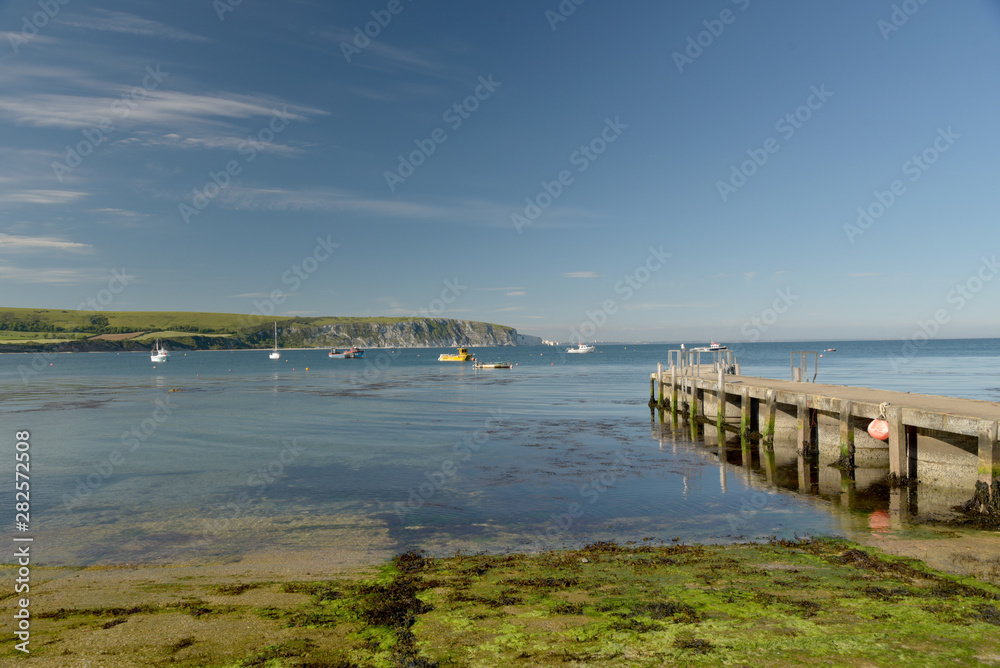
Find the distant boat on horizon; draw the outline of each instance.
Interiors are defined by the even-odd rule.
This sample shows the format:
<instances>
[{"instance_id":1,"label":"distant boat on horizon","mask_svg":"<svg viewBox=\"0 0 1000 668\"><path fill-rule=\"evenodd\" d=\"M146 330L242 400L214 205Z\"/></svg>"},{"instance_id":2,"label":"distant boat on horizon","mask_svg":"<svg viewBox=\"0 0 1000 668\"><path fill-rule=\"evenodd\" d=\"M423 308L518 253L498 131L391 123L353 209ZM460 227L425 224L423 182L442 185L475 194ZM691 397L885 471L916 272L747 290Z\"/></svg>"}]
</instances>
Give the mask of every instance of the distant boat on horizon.
<instances>
[{"instance_id":1,"label":"distant boat on horizon","mask_svg":"<svg viewBox=\"0 0 1000 668\"><path fill-rule=\"evenodd\" d=\"M596 347L589 345L580 342L576 348L567 348L566 351L568 353L593 353Z\"/></svg>"}]
</instances>

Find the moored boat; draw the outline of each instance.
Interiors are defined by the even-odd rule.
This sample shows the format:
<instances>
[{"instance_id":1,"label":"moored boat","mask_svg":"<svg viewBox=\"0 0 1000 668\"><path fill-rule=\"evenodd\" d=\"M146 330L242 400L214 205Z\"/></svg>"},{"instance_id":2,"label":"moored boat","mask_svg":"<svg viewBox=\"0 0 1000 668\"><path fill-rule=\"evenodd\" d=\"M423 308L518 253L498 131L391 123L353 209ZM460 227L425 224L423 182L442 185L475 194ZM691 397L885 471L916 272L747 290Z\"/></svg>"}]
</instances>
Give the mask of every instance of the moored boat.
<instances>
[{"instance_id":1,"label":"moored boat","mask_svg":"<svg viewBox=\"0 0 1000 668\"><path fill-rule=\"evenodd\" d=\"M151 351L151 357L150 355L151 362L160 363L168 361L170 353L161 343L159 339L157 339Z\"/></svg>"},{"instance_id":2,"label":"moored boat","mask_svg":"<svg viewBox=\"0 0 1000 668\"><path fill-rule=\"evenodd\" d=\"M576 348L567 348L566 351L568 353L590 353L594 352L595 348L594 346L587 345L581 342Z\"/></svg>"},{"instance_id":3,"label":"moored boat","mask_svg":"<svg viewBox=\"0 0 1000 668\"><path fill-rule=\"evenodd\" d=\"M328 355L329 358L340 359L359 359L364 357L365 350L355 346L345 350L340 350L333 348Z\"/></svg>"},{"instance_id":4,"label":"moored boat","mask_svg":"<svg viewBox=\"0 0 1000 668\"><path fill-rule=\"evenodd\" d=\"M274 328L274 346L272 351L269 355L269 359L274 360L280 359L280 353L278 349L277 330L275 321Z\"/></svg>"},{"instance_id":5,"label":"moored boat","mask_svg":"<svg viewBox=\"0 0 1000 668\"><path fill-rule=\"evenodd\" d=\"M475 361L475 358L469 354L467 348L458 348L457 354L451 354L443 353L439 355L438 361L456 361L460 362L471 361Z\"/></svg>"},{"instance_id":6,"label":"moored boat","mask_svg":"<svg viewBox=\"0 0 1000 668\"><path fill-rule=\"evenodd\" d=\"M714 342L710 342L710 346L703 346L690 349L696 352L711 352L716 351L727 350L727 346Z\"/></svg>"},{"instance_id":7,"label":"moored boat","mask_svg":"<svg viewBox=\"0 0 1000 668\"><path fill-rule=\"evenodd\" d=\"M511 369L513 365L510 361L492 362L477 362L474 363L474 368L479 369Z\"/></svg>"}]
</instances>

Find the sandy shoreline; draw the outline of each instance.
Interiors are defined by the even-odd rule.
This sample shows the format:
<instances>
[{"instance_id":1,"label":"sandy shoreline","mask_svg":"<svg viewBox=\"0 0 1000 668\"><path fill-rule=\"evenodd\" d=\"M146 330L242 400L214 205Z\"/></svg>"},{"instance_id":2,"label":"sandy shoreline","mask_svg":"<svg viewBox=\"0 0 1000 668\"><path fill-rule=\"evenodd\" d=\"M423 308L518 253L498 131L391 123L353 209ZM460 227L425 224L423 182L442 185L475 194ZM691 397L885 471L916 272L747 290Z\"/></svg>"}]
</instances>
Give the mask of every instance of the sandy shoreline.
<instances>
[{"instance_id":1,"label":"sandy shoreline","mask_svg":"<svg viewBox=\"0 0 1000 668\"><path fill-rule=\"evenodd\" d=\"M241 657L286 656L289 662L272 665L293 666L296 648L311 652L340 652L348 631L338 626L315 626L294 615L328 615L315 605L316 588L340 590L376 573L395 554L388 536L377 531L342 536L333 549L281 546L249 552L240 558L176 565L126 564L79 567L31 567L32 665L45 668L71 666L129 667L139 665L242 666ZM982 581L1000 585L1000 534L932 529L923 539L873 535L858 541L891 554L916 558L945 573L977 576ZM770 547L750 545L715 546L731 555L711 568L747 561L733 573L756 572L761 547L778 555L787 550L789 557L800 550L781 544ZM515 575L524 555L468 558L495 562L500 583ZM764 568L779 573L810 573L813 566L783 566L784 555ZM548 559L579 561L574 550L559 550ZM0 644L6 657L20 656L9 637ZM6 582L14 582L15 566L7 565L0 569ZM12 587L2 597L9 609L16 598ZM686 560L698 572L703 572L700 556ZM630 568L620 574L622 584L639 572ZM982 654L990 666L1000 662L1000 655ZM669 559L664 562L667 576L676 568ZM661 628L673 634L676 628L669 624ZM510 574L499 565L509 561ZM700 548L693 545L688 552L698 553ZM667 545L668 550L686 549Z\"/></svg>"}]
</instances>

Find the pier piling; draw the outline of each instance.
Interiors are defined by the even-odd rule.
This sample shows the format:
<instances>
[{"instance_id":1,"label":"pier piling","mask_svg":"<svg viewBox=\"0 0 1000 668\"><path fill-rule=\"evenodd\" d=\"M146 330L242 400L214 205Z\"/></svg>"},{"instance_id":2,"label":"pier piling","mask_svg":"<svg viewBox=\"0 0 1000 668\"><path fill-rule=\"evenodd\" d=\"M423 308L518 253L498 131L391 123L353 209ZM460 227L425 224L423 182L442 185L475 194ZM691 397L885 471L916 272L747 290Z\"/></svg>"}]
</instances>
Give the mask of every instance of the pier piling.
<instances>
[{"instance_id":1,"label":"pier piling","mask_svg":"<svg viewBox=\"0 0 1000 668\"><path fill-rule=\"evenodd\" d=\"M759 444L762 468L772 477L775 465L775 441L780 439L779 454L783 466L791 462L784 453L793 443L801 458L799 463L800 487L837 485L824 468L814 480L812 456L818 446L820 463L831 464L839 460L847 467L847 480L857 475L858 484L863 485L881 469L903 480L919 480L926 485L964 488L976 486L976 498L987 498L989 507L1000 513L1000 410L994 402L898 392L867 388L804 382L801 373L789 380L736 376L727 383L727 366L715 366L715 375L701 375L701 364L671 364L670 399L661 388L659 404L665 408L669 400L674 425L681 417L689 419L693 441L697 440L700 428L715 401L714 430L706 429L706 435L724 444L730 402L739 402L739 429L744 462L749 461L751 433L762 432ZM889 428L888 442L874 439L865 430L869 420L878 418L884 406ZM913 512L903 492L894 498L893 518ZM658 366L655 380L665 383L662 366ZM851 495L850 485L842 491Z\"/></svg>"}]
</instances>

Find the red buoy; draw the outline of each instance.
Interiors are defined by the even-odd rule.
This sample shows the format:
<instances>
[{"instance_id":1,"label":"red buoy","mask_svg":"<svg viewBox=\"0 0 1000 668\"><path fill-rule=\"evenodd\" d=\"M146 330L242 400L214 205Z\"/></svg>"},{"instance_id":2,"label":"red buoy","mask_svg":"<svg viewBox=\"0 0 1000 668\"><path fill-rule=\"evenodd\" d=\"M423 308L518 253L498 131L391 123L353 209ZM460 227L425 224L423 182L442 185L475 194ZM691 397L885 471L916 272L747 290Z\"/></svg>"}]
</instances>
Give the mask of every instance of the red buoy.
<instances>
[{"instance_id":1,"label":"red buoy","mask_svg":"<svg viewBox=\"0 0 1000 668\"><path fill-rule=\"evenodd\" d=\"M884 441L888 439L889 435L889 426L887 420L875 419L868 426L868 432L873 438Z\"/></svg>"}]
</instances>

